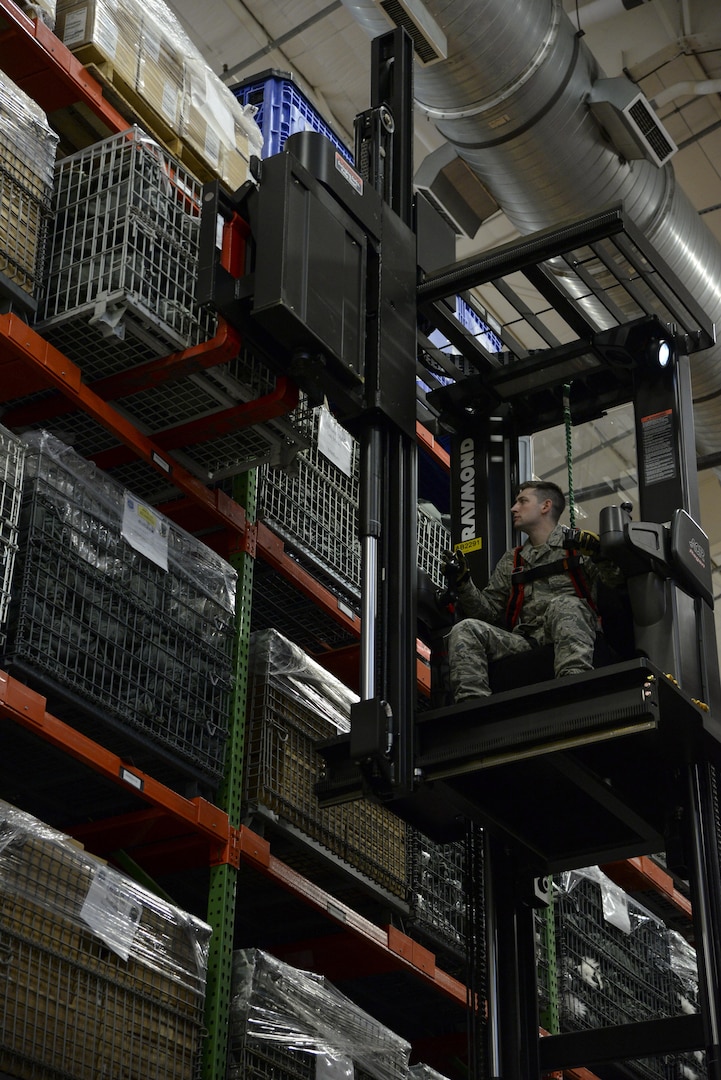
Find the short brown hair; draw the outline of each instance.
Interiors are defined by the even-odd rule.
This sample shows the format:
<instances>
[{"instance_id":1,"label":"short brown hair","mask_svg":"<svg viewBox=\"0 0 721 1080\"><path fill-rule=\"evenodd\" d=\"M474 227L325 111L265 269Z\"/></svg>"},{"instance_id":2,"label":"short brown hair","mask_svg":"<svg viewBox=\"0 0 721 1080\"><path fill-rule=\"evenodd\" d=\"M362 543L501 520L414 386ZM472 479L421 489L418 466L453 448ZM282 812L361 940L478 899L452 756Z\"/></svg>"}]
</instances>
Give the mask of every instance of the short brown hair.
<instances>
[{"instance_id":1,"label":"short brown hair","mask_svg":"<svg viewBox=\"0 0 721 1080\"><path fill-rule=\"evenodd\" d=\"M529 489L535 490L537 497L542 501L549 499L552 503L552 509L554 521L558 521L565 510L566 502L565 497L560 487L552 481L530 480L519 485L519 493L524 490Z\"/></svg>"}]
</instances>

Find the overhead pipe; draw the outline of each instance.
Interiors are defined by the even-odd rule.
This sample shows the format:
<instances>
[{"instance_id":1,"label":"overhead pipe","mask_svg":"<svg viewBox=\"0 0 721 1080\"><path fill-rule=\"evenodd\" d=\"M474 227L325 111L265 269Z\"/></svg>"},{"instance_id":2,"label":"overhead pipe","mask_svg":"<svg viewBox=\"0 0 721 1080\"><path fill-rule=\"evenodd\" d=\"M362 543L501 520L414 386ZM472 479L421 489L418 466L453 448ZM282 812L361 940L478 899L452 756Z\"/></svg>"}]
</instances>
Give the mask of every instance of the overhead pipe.
<instances>
[{"instance_id":1,"label":"overhead pipe","mask_svg":"<svg viewBox=\"0 0 721 1080\"><path fill-rule=\"evenodd\" d=\"M415 106L433 120L439 131L476 173L519 233L528 234L618 202L714 322L721 323L721 247L679 186L670 163L661 168L647 161L622 161L591 114L587 102L594 84L605 75L558 0L473 0L426 0L426 7L448 37L448 58L427 67L415 66ZM709 455L721 450L721 348L717 346L693 356L692 371L698 452ZM388 20L377 0L342 0L371 37L387 32Z\"/></svg>"}]
</instances>

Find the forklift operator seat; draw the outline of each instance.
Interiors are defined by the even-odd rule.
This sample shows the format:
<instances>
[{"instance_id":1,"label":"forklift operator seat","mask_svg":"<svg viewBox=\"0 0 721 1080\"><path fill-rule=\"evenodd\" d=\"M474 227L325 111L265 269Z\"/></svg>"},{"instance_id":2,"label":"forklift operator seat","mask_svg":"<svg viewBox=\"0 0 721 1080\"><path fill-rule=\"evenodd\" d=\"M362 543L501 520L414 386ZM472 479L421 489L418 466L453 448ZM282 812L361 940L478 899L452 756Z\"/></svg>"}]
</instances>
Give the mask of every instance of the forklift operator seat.
<instances>
[{"instance_id":1,"label":"forklift operator seat","mask_svg":"<svg viewBox=\"0 0 721 1080\"><path fill-rule=\"evenodd\" d=\"M450 704L450 694L445 657L445 636L454 621L450 610L439 603L439 592L428 574L419 567L418 572L418 637L428 643L431 652L432 694L438 705L445 699ZM596 600L603 629L597 636L594 652L594 669L637 656L634 641L633 621L629 599L625 590L612 589L600 583ZM489 664L489 681L494 693L554 678L553 647L548 645L534 648L518 656L509 656Z\"/></svg>"},{"instance_id":2,"label":"forklift operator seat","mask_svg":"<svg viewBox=\"0 0 721 1080\"><path fill-rule=\"evenodd\" d=\"M599 585L597 602L602 628L597 634L594 650L593 668L599 668L635 657L637 653L634 642L633 623L629 599L626 591ZM489 664L489 680L492 691L496 693L554 678L554 647L550 644L536 647L519 655L505 657Z\"/></svg>"}]
</instances>

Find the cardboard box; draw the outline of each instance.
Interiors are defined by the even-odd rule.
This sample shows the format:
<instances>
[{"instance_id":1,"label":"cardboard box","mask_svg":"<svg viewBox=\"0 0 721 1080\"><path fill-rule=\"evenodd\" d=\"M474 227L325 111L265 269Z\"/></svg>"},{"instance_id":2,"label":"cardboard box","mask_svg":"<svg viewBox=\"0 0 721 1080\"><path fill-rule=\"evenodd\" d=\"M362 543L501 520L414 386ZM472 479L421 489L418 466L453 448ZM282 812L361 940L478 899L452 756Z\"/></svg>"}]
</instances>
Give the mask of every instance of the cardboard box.
<instances>
[{"instance_id":1,"label":"cardboard box","mask_svg":"<svg viewBox=\"0 0 721 1080\"><path fill-rule=\"evenodd\" d=\"M85 65L99 65L104 74L114 82L119 81L131 88L135 87L137 81L138 61L137 45L141 30L139 11L133 4L119 5L108 0L85 0L81 3L59 1L57 10L56 35Z\"/></svg>"},{"instance_id":2,"label":"cardboard box","mask_svg":"<svg viewBox=\"0 0 721 1080\"><path fill-rule=\"evenodd\" d=\"M136 90L151 109L175 131L179 131L184 87L184 58L173 37L165 33L152 15L143 14L138 45L138 60Z\"/></svg>"}]
</instances>

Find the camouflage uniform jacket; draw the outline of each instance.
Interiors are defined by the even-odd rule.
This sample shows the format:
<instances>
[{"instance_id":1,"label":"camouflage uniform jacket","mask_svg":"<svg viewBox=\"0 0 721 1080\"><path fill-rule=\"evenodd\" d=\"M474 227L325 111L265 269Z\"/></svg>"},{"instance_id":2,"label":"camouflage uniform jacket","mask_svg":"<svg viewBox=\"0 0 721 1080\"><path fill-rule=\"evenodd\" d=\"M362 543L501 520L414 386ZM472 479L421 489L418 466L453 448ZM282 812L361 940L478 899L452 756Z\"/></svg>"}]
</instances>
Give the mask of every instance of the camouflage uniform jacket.
<instances>
[{"instance_id":1,"label":"camouflage uniform jacket","mask_svg":"<svg viewBox=\"0 0 721 1080\"><path fill-rule=\"evenodd\" d=\"M470 578L458 588L458 597L465 617L479 619L497 626L506 628L506 611L512 589L511 575L514 562L514 552L509 550L501 557L486 587L480 591ZM544 612L550 599L563 595L577 596L571 575L566 570L548 577L542 577L524 584L523 607L513 631L541 641ZM524 565L529 568L559 561L568 554L564 544L564 531L562 525L557 525L543 544L535 548L528 539L522 546L521 555ZM593 562L590 558L583 557L581 562L582 570L591 593L595 597L599 579L616 588L624 582L619 569L606 561Z\"/></svg>"}]
</instances>

